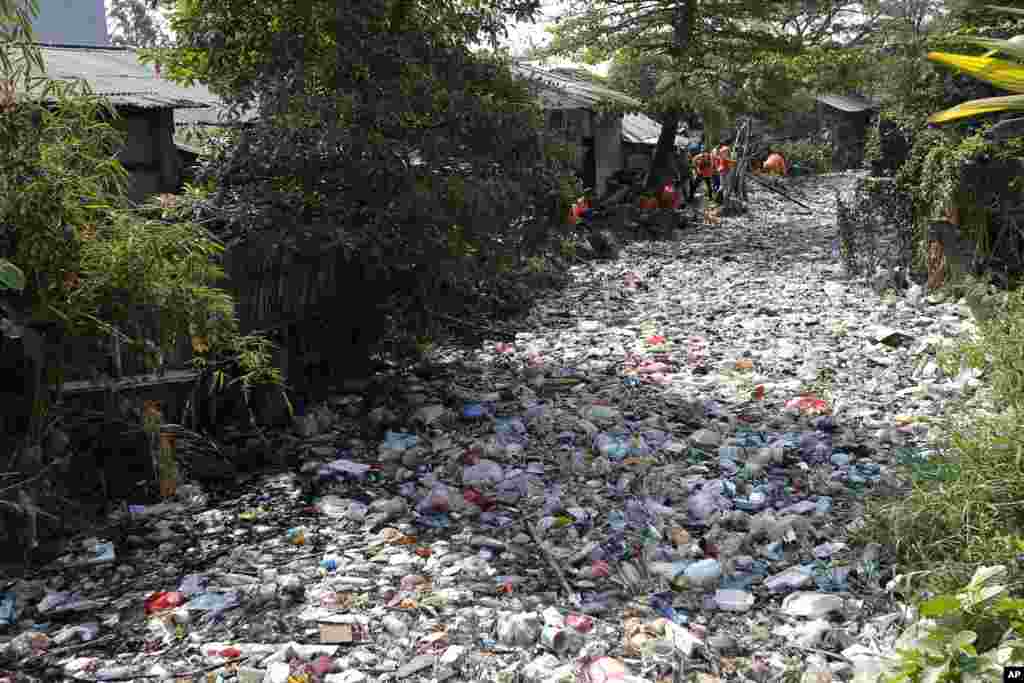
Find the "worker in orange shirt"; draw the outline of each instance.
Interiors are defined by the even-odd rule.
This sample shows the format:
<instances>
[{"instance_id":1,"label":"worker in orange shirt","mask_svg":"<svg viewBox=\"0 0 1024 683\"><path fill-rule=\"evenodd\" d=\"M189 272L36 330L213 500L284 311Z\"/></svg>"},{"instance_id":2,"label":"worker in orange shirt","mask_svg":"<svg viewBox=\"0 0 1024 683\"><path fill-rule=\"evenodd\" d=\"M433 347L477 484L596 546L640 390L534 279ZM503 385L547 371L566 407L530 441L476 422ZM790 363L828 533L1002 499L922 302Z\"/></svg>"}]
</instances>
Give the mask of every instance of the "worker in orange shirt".
<instances>
[{"instance_id":1,"label":"worker in orange shirt","mask_svg":"<svg viewBox=\"0 0 1024 683\"><path fill-rule=\"evenodd\" d=\"M763 164L763 168L765 172L771 175L778 175L783 176L787 174L787 165L783 156L777 152L772 152Z\"/></svg>"},{"instance_id":2,"label":"worker in orange shirt","mask_svg":"<svg viewBox=\"0 0 1024 683\"><path fill-rule=\"evenodd\" d=\"M720 197L724 190L728 185L736 163L732 156L731 150L727 143L723 143L716 149L715 154L716 171L719 179L716 194Z\"/></svg>"},{"instance_id":3,"label":"worker in orange shirt","mask_svg":"<svg viewBox=\"0 0 1024 683\"><path fill-rule=\"evenodd\" d=\"M699 179L703 181L706 191L706 198L710 200L713 195L713 183L712 179L715 173L713 155L701 146L700 151L692 158L692 166L696 176L695 180Z\"/></svg>"}]
</instances>

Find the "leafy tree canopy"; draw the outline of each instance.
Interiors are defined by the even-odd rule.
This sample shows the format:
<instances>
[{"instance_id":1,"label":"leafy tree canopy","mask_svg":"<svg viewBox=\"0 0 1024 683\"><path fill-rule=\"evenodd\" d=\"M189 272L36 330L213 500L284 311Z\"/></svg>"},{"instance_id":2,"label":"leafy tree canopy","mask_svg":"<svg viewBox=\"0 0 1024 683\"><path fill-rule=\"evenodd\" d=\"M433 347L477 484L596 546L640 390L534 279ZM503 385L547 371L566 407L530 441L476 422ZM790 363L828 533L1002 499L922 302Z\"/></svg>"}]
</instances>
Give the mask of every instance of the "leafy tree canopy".
<instances>
[{"instance_id":1,"label":"leafy tree canopy","mask_svg":"<svg viewBox=\"0 0 1024 683\"><path fill-rule=\"evenodd\" d=\"M170 45L171 39L159 21L157 10L146 0L107 0L107 18L111 33L111 44L120 46L143 47L162 47Z\"/></svg>"},{"instance_id":2,"label":"leafy tree canopy","mask_svg":"<svg viewBox=\"0 0 1024 683\"><path fill-rule=\"evenodd\" d=\"M543 119L530 89L495 51L508 17L529 18L538 8L537 0L370 0L361 4L306 0L259 3L240 0L177 0L169 18L178 40L177 48L146 51L145 59L160 59L165 75L183 82L203 81L233 106L257 111L252 127L230 134L202 176L214 193L210 205L234 237L247 238L256 231L276 235L277 244L331 247L379 272L365 277L376 283L366 294L368 304L390 298L396 286L432 292L449 286L448 299L459 299L451 290L486 279L480 268L494 269L510 253L544 241L551 226L564 221L573 190L562 181L565 168L541 133ZM407 285L409 272L419 284Z\"/></svg>"}]
</instances>

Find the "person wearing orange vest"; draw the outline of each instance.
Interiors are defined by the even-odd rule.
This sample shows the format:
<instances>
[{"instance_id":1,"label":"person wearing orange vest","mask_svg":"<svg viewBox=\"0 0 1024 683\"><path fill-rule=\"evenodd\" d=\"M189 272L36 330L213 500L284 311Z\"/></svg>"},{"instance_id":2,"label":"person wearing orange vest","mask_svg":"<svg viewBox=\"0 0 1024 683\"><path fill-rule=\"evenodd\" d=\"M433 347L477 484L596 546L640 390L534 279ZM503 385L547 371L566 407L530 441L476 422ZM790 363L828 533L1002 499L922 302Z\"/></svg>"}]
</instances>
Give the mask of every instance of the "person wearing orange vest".
<instances>
[{"instance_id":1,"label":"person wearing orange vest","mask_svg":"<svg viewBox=\"0 0 1024 683\"><path fill-rule=\"evenodd\" d=\"M731 149L726 143L722 143L715 151L714 155L715 159L715 168L718 180L716 190L716 194L720 194L728 184L732 172L736 164L731 155Z\"/></svg>"},{"instance_id":2,"label":"person wearing orange vest","mask_svg":"<svg viewBox=\"0 0 1024 683\"><path fill-rule=\"evenodd\" d=\"M697 179L703 180L706 190L706 198L710 200L713 194L712 181L714 174L714 160L712 154L704 149L702 145L700 152L693 157L692 161L692 165Z\"/></svg>"},{"instance_id":3,"label":"person wearing orange vest","mask_svg":"<svg viewBox=\"0 0 1024 683\"><path fill-rule=\"evenodd\" d=\"M783 176L787 174L787 166L784 158L779 152L772 152L763 164L763 168L766 173Z\"/></svg>"}]
</instances>

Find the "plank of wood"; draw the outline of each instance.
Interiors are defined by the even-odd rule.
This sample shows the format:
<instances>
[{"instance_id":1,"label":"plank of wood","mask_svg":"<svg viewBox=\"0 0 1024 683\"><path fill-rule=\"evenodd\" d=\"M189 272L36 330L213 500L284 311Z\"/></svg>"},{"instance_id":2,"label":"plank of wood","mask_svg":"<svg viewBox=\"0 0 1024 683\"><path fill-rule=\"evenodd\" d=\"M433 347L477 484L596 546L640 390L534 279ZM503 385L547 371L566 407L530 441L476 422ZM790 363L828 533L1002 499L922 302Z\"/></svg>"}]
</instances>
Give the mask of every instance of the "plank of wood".
<instances>
[{"instance_id":1,"label":"plank of wood","mask_svg":"<svg viewBox=\"0 0 1024 683\"><path fill-rule=\"evenodd\" d=\"M59 388L64 395L89 393L97 393L113 389L117 391L128 391L139 388L173 384L193 382L199 377L200 373L193 370L169 370L164 375L151 374L128 376L115 381L108 380L84 380L65 383ZM57 386L51 386L51 390L57 391Z\"/></svg>"}]
</instances>

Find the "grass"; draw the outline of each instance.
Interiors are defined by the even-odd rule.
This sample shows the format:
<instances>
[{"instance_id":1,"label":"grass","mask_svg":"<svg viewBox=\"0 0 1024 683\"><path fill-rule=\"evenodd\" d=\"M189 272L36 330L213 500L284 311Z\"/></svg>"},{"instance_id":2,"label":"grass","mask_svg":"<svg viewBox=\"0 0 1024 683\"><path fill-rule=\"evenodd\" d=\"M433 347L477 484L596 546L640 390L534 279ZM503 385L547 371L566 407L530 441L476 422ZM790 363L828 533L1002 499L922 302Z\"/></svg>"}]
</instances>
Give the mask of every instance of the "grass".
<instances>
[{"instance_id":1,"label":"grass","mask_svg":"<svg viewBox=\"0 0 1024 683\"><path fill-rule=\"evenodd\" d=\"M929 588L945 592L967 581L979 565L1006 564L1014 578L1020 580L1022 565L1016 560L1024 551L1024 290L1004 296L995 314L977 322L977 332L958 341L952 350L940 354L939 363L947 376L956 376L964 367L980 371L983 385L990 392L991 406L977 400L961 400L948 405L945 416L932 429L937 433L933 453L904 449L897 452L897 465L910 485L906 496L869 503L868 524L860 533L863 541L877 541L895 550L900 572L928 570Z\"/></svg>"}]
</instances>

